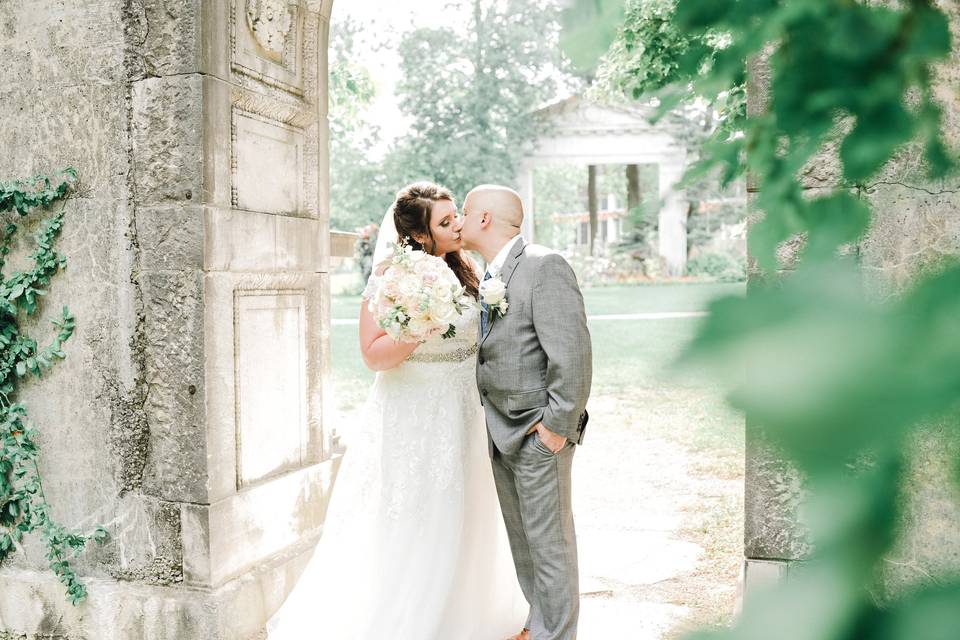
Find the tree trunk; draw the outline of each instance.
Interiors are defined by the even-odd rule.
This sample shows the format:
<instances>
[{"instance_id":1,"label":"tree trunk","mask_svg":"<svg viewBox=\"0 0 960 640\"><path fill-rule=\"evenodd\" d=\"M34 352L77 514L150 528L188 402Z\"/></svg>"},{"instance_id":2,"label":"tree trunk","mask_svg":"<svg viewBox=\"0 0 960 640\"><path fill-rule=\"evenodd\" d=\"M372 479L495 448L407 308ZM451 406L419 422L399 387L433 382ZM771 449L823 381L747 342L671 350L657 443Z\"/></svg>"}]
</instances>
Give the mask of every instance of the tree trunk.
<instances>
[{"instance_id":1,"label":"tree trunk","mask_svg":"<svg viewBox=\"0 0 960 640\"><path fill-rule=\"evenodd\" d=\"M588 200L589 222L589 256L595 256L595 245L598 227L597 173L597 169L596 165L588 165Z\"/></svg>"},{"instance_id":2,"label":"tree trunk","mask_svg":"<svg viewBox=\"0 0 960 640\"><path fill-rule=\"evenodd\" d=\"M626 174L628 190L627 197L627 203L628 217L634 208L638 208L640 204L639 166L635 164L626 165Z\"/></svg>"}]
</instances>

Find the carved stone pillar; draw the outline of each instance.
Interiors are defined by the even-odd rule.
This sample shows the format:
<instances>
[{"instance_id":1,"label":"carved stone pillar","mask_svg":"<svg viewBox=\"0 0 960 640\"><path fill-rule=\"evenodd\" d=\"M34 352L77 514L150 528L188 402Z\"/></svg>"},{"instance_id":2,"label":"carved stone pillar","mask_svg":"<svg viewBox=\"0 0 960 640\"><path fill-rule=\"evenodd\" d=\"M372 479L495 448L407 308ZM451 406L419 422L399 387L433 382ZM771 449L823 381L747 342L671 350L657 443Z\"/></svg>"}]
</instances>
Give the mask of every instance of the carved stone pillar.
<instances>
[{"instance_id":1,"label":"carved stone pillar","mask_svg":"<svg viewBox=\"0 0 960 640\"><path fill-rule=\"evenodd\" d=\"M0 9L9 28L0 38L12 77L34 77L36 94L3 95L3 114L21 134L4 133L0 141L43 169L73 164L85 183L63 232L72 289L53 292L54 301L76 308L78 330L58 379L51 380L73 419L61 419L62 409L40 405L33 416L44 433L44 485L58 518L70 527L103 522L114 538L106 547L90 551L75 563L91 594L83 606L71 607L36 546L17 554L15 564L0 569L0 632L102 640L131 638L240 640L255 637L292 587L319 535L337 464L323 416L323 380L329 364L327 45L331 0L206 0L61 3L53 0L13 0ZM24 175L23 167L4 160L2 177ZM62 94L56 104L43 102L42 91Z\"/></svg>"},{"instance_id":2,"label":"carved stone pillar","mask_svg":"<svg viewBox=\"0 0 960 640\"><path fill-rule=\"evenodd\" d=\"M960 224L955 213L960 202L960 180L956 176L930 183L918 149L907 149L887 164L871 182L856 189L857 196L869 201L873 214L870 228L857 249L867 285L879 300L898 295L928 269L950 256L960 256ZM901 489L901 521L898 541L885 560L879 580L886 597L960 572L960 538L955 534L960 520L960 494L955 487L953 466L960 450L954 414L924 426L909 442L907 467ZM811 545L798 513L805 496L804 476L764 440L761 428L749 430L746 452L744 598L751 598L767 584L788 578L811 554ZM934 91L945 114L944 129L948 143L953 149L960 145L960 94L956 93L957 71L960 67L960 48L955 46L950 58L937 68ZM810 198L819 197L834 188L854 188L844 182L837 152L827 150L809 163L802 172L803 187ZM761 56L751 61L748 77L748 116L762 114L768 106L771 88L770 67ZM779 249L780 277L790 277L800 242L788 241ZM948 16L954 33L960 31L960 10L955 3L937 3ZM751 209L762 184L751 178L748 182ZM751 272L752 281L764 277Z\"/></svg>"}]
</instances>

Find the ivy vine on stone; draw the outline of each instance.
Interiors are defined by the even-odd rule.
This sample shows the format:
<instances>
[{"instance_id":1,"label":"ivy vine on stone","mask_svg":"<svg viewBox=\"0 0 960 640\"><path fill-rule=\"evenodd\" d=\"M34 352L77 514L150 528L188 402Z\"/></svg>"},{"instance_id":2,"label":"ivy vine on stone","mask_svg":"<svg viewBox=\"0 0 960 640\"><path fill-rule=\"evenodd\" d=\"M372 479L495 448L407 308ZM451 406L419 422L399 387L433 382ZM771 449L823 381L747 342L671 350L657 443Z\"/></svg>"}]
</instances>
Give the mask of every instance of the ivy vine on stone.
<instances>
[{"instance_id":1,"label":"ivy vine on stone","mask_svg":"<svg viewBox=\"0 0 960 640\"><path fill-rule=\"evenodd\" d=\"M58 333L51 343L41 349L19 324L23 316L33 316L38 309L37 298L45 295L52 277L60 270L66 268L66 257L55 250L55 241L63 226L64 212L62 208L45 222L36 237L37 248L29 255L33 267L7 276L3 271L18 225L11 221L7 223L0 238L0 439L0 563L15 551L26 533L39 532L45 544L48 566L65 586L67 599L75 605L83 601L88 593L70 564L70 558L78 556L90 539L101 545L109 538L108 532L100 525L87 534L69 530L52 519L50 506L45 496L37 462L39 454L35 440L38 432L30 426L26 406L14 399L21 379L30 375L41 379L44 371L66 355L62 347L74 331L74 318L65 305L59 317L51 320ZM0 183L0 215L15 211L22 218L35 209L46 210L53 204L66 198L78 178L75 169L67 168L59 174Z\"/></svg>"}]
</instances>

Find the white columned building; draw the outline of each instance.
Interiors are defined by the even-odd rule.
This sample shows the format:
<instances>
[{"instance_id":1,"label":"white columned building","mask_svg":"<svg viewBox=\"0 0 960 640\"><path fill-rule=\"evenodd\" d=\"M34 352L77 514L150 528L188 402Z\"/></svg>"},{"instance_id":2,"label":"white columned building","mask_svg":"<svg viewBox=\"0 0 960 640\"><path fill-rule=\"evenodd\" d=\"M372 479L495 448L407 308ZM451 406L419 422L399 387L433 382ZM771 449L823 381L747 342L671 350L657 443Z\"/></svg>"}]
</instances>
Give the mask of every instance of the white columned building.
<instances>
[{"instance_id":1,"label":"white columned building","mask_svg":"<svg viewBox=\"0 0 960 640\"><path fill-rule=\"evenodd\" d=\"M533 172L535 167L545 165L561 165L656 164L659 170L658 252L668 276L679 276L684 274L687 254L686 227L688 204L685 193L677 187L687 165L687 149L674 136L667 126L650 124L653 108L631 105L603 105L574 96L539 110L536 114L548 121L549 131L524 158L516 182L527 213L523 230L525 237L534 239L533 203L535 198Z\"/></svg>"}]
</instances>

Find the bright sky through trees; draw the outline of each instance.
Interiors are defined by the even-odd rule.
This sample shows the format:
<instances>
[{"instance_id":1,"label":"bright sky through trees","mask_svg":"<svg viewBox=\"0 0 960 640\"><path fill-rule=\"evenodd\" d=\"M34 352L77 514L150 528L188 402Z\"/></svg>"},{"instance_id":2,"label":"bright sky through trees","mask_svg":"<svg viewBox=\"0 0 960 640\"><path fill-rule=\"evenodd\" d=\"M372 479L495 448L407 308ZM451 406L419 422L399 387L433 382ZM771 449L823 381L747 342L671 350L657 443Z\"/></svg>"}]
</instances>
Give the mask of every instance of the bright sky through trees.
<instances>
[{"instance_id":1,"label":"bright sky through trees","mask_svg":"<svg viewBox=\"0 0 960 640\"><path fill-rule=\"evenodd\" d=\"M331 21L334 29L338 20L349 19L362 27L361 39L361 63L369 70L376 85L377 95L370 109L369 119L380 127L384 146L376 151L384 152L387 143L403 134L409 125L408 120L400 113L394 91L399 70L399 55L397 48L403 32L410 30L412 26L423 27L451 26L459 31L459 26L468 24L469 15L446 0L335 0Z\"/></svg>"}]
</instances>

